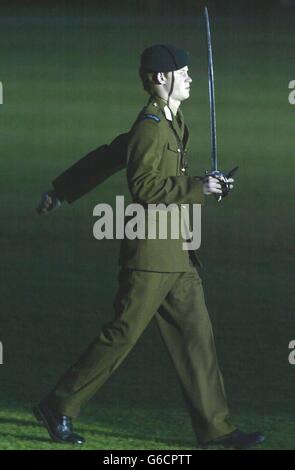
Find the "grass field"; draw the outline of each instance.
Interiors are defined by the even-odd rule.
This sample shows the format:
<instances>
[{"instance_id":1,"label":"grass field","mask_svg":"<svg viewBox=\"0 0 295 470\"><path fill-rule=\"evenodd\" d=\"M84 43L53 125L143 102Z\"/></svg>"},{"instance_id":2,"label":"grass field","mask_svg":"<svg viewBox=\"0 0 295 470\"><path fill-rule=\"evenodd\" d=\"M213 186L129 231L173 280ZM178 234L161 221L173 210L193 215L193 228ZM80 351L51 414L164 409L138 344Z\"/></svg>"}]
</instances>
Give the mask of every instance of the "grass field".
<instances>
[{"instance_id":1,"label":"grass field","mask_svg":"<svg viewBox=\"0 0 295 470\"><path fill-rule=\"evenodd\" d=\"M2 10L0 19L1 79L4 89L4 104L0 106L1 128L1 327L0 339L4 350L4 364L0 366L0 449L54 449L60 447L50 442L45 430L36 423L31 413L31 406L42 397L112 315L112 299L116 290L118 241L95 241L92 235L94 205L99 202L115 203L115 194L127 194L124 172L118 174L72 206L65 205L49 217L38 217L34 210L41 192L49 188L52 179L81 156L129 128L146 98L137 77L138 56L143 48L155 42L173 42L188 48L194 57L191 69L193 84L192 98L182 107L191 130L190 165L191 173L200 174L210 167L210 153L205 36L202 18L166 16L163 28L163 18L135 16L102 16L99 11L86 11L82 18L70 9ZM288 344L295 336L294 293L294 186L292 179L294 164L294 107L288 103L288 83L294 78L294 11L276 10L262 17L212 17L220 164L224 170L240 165L235 192L220 205L209 199L202 213L202 236L201 257L205 266L201 272L234 423L247 430L260 429L266 432L267 440L262 449L295 449L295 367L288 364ZM87 407L77 422L77 427L87 438L87 449L194 449L195 441L174 373L155 327L152 323L125 362Z\"/></svg>"}]
</instances>

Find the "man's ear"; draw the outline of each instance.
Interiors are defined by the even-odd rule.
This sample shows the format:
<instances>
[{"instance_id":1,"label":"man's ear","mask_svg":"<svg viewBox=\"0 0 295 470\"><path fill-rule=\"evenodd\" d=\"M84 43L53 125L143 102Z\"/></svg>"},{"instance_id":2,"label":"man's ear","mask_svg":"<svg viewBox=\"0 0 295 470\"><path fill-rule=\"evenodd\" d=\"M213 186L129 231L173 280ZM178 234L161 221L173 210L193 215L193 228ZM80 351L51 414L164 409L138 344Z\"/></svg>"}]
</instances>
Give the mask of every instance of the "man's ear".
<instances>
[{"instance_id":1,"label":"man's ear","mask_svg":"<svg viewBox=\"0 0 295 470\"><path fill-rule=\"evenodd\" d=\"M164 73L160 72L159 72L155 74L154 75L154 80L156 84L161 85L165 84L167 80L167 79Z\"/></svg>"}]
</instances>

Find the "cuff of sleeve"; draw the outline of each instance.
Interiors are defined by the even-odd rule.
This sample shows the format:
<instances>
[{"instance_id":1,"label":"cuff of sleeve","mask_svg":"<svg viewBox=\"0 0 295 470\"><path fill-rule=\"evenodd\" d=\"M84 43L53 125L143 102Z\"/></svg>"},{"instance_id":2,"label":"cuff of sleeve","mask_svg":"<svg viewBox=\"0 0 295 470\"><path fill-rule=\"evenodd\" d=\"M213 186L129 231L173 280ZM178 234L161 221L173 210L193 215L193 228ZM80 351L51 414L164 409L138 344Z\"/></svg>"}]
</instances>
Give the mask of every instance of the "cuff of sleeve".
<instances>
[{"instance_id":1,"label":"cuff of sleeve","mask_svg":"<svg viewBox=\"0 0 295 470\"><path fill-rule=\"evenodd\" d=\"M67 199L66 198L61 189L58 185L55 180L51 182L54 189L53 190L55 194L55 195L60 202L62 202Z\"/></svg>"},{"instance_id":2,"label":"cuff of sleeve","mask_svg":"<svg viewBox=\"0 0 295 470\"><path fill-rule=\"evenodd\" d=\"M194 177L193 181L194 189L195 197L194 195L195 203L197 204L201 204L203 205L205 201L205 196L203 190L203 182L201 177Z\"/></svg>"}]
</instances>

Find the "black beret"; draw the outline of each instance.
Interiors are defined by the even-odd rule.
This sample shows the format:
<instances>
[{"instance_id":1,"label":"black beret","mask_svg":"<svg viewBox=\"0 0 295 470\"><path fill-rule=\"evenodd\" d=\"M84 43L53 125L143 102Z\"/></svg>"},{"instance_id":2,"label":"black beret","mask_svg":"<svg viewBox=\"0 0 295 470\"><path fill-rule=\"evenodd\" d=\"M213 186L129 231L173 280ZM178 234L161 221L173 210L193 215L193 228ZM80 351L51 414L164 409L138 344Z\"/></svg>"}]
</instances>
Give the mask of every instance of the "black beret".
<instances>
[{"instance_id":1,"label":"black beret","mask_svg":"<svg viewBox=\"0 0 295 470\"><path fill-rule=\"evenodd\" d=\"M141 55L141 59L140 68L145 72L155 73L162 72L164 73L177 70L189 65L190 61L190 57L188 52L175 46L167 44L156 44L144 50Z\"/></svg>"}]
</instances>

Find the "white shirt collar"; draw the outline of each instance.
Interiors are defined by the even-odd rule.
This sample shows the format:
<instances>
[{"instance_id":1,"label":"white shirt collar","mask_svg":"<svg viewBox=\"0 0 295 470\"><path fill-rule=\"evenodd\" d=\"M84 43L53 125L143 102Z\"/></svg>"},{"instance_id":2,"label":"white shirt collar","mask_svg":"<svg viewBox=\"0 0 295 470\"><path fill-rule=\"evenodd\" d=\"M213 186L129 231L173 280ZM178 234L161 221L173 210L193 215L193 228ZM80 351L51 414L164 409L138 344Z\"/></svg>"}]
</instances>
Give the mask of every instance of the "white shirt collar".
<instances>
[{"instance_id":1,"label":"white shirt collar","mask_svg":"<svg viewBox=\"0 0 295 470\"><path fill-rule=\"evenodd\" d=\"M166 104L163 110L166 118L166 119L172 122L173 121L172 114L171 110L170 109Z\"/></svg>"}]
</instances>

